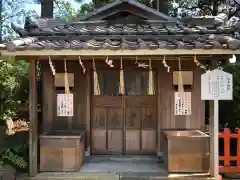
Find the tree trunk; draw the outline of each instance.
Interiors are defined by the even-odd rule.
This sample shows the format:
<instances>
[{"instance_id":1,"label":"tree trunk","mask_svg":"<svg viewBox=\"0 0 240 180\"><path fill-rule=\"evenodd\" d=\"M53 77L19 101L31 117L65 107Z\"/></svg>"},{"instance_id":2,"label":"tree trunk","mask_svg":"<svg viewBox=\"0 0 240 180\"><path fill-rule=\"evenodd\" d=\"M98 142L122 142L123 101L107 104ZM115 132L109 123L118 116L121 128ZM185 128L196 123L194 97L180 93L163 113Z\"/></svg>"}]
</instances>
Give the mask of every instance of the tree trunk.
<instances>
[{"instance_id":1,"label":"tree trunk","mask_svg":"<svg viewBox=\"0 0 240 180\"><path fill-rule=\"evenodd\" d=\"M167 0L154 0L153 4L153 8L157 9L158 11L167 15L169 14L169 1Z\"/></svg>"},{"instance_id":2,"label":"tree trunk","mask_svg":"<svg viewBox=\"0 0 240 180\"><path fill-rule=\"evenodd\" d=\"M41 17L44 18L53 18L53 11L54 7L53 4L53 0L41 0Z\"/></svg>"},{"instance_id":3,"label":"tree trunk","mask_svg":"<svg viewBox=\"0 0 240 180\"><path fill-rule=\"evenodd\" d=\"M217 16L218 14L218 1L214 0L213 3L213 9L212 14L213 16Z\"/></svg>"},{"instance_id":4,"label":"tree trunk","mask_svg":"<svg viewBox=\"0 0 240 180\"><path fill-rule=\"evenodd\" d=\"M2 29L3 25L2 18L3 20L2 15L3 11L2 13L3 9L3 2L4 1L0 0L0 43L2 43L2 38L3 40L2 35Z\"/></svg>"}]
</instances>

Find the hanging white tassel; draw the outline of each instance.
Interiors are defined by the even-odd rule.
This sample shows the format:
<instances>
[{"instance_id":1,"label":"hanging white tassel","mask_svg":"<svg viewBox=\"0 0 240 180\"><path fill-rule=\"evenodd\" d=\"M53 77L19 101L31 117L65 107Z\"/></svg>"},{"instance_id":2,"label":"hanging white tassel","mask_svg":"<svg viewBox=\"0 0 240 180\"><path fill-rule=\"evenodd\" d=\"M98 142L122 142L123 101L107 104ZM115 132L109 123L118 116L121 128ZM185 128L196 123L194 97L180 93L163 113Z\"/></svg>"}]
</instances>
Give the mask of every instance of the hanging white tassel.
<instances>
[{"instance_id":1,"label":"hanging white tassel","mask_svg":"<svg viewBox=\"0 0 240 180\"><path fill-rule=\"evenodd\" d=\"M79 63L81 66L83 70L83 74L85 74L86 70L85 66L84 66L80 56L79 57Z\"/></svg>"},{"instance_id":2,"label":"hanging white tassel","mask_svg":"<svg viewBox=\"0 0 240 180\"><path fill-rule=\"evenodd\" d=\"M113 60L109 60L108 55L105 61L106 63L106 64L110 66L112 69L114 67L113 62Z\"/></svg>"},{"instance_id":3,"label":"hanging white tassel","mask_svg":"<svg viewBox=\"0 0 240 180\"><path fill-rule=\"evenodd\" d=\"M153 84L153 73L151 63L151 57L149 60L149 73L148 88L148 95L153 95L154 94L153 89L154 89Z\"/></svg>"},{"instance_id":4,"label":"hanging white tassel","mask_svg":"<svg viewBox=\"0 0 240 180\"><path fill-rule=\"evenodd\" d=\"M167 68L167 72L170 72L170 68L172 68L167 64L166 60L166 56L164 55L162 63L164 66L165 67Z\"/></svg>"},{"instance_id":5,"label":"hanging white tassel","mask_svg":"<svg viewBox=\"0 0 240 180\"><path fill-rule=\"evenodd\" d=\"M138 57L136 56L135 64L139 65L138 66L138 67L147 68L149 66L147 64L138 62Z\"/></svg>"},{"instance_id":6,"label":"hanging white tassel","mask_svg":"<svg viewBox=\"0 0 240 180\"><path fill-rule=\"evenodd\" d=\"M56 75L56 71L51 60L51 57L49 55L49 65L53 75L54 77Z\"/></svg>"},{"instance_id":7,"label":"hanging white tassel","mask_svg":"<svg viewBox=\"0 0 240 180\"><path fill-rule=\"evenodd\" d=\"M207 71L207 67L202 64L197 60L196 55L194 57L194 62L198 68L199 66L200 68L205 70L206 71Z\"/></svg>"}]
</instances>

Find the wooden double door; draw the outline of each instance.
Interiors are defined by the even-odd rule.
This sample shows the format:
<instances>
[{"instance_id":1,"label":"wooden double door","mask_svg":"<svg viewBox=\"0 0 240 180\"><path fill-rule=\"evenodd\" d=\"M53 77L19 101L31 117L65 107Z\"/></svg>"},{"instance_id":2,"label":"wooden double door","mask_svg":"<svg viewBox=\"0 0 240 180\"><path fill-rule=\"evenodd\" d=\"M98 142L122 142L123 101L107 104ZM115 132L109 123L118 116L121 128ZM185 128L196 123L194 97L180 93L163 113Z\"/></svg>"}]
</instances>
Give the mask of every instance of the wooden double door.
<instances>
[{"instance_id":1,"label":"wooden double door","mask_svg":"<svg viewBox=\"0 0 240 180\"><path fill-rule=\"evenodd\" d=\"M157 134L156 130L157 124L157 99L155 95L147 95L143 93L130 93L130 88L127 94L121 95L110 95L106 94L98 95L93 95L91 105L92 103L91 122L91 153L94 154L156 154L156 138ZM143 88L144 83L140 83L139 87L140 86ZM137 80L133 79L131 85ZM125 88L128 90L127 83Z\"/></svg>"}]
</instances>

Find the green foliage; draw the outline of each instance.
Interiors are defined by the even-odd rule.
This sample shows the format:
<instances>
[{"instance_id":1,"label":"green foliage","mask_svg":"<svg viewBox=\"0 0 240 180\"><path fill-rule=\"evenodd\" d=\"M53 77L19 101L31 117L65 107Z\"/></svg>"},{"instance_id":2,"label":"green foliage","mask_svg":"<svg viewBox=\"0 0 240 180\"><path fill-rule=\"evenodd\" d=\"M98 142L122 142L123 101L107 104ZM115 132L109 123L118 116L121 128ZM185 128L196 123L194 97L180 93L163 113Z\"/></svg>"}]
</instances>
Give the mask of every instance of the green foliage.
<instances>
[{"instance_id":1,"label":"green foliage","mask_svg":"<svg viewBox=\"0 0 240 180\"><path fill-rule=\"evenodd\" d=\"M67 20L73 20L73 18L77 15L77 11L73 8L69 2L66 2L62 0L55 0L55 3L57 8L54 14L55 17L58 18L64 19Z\"/></svg>"},{"instance_id":2,"label":"green foliage","mask_svg":"<svg viewBox=\"0 0 240 180\"><path fill-rule=\"evenodd\" d=\"M5 128L4 128L7 118L13 118L23 107L24 109L24 104L27 104L28 100L28 63L24 61L16 61L10 57L1 57L0 60L0 124L2 132L0 138L1 139L0 144L0 162L10 164L17 168L23 169L27 168L28 162L27 163L28 158L27 151L27 144L28 136L22 132L11 136L7 136L3 133Z\"/></svg>"},{"instance_id":3,"label":"green foliage","mask_svg":"<svg viewBox=\"0 0 240 180\"><path fill-rule=\"evenodd\" d=\"M24 8L24 2L26 2L26 0L5 0L0 2L2 2L2 10L0 7L0 14L1 12L0 21L0 29L1 35L3 40L8 40L12 39L16 37L16 34L11 27L11 23L13 22L16 24L23 24L26 16L35 16L37 15L36 11L32 10L30 11L26 11Z\"/></svg>"},{"instance_id":4,"label":"green foliage","mask_svg":"<svg viewBox=\"0 0 240 180\"><path fill-rule=\"evenodd\" d=\"M28 165L28 147L27 142L28 136L28 132L19 132L15 134L10 136L5 136L1 142L0 140L0 163L5 164L9 164L18 169L25 170L27 169Z\"/></svg>"},{"instance_id":5,"label":"green foliage","mask_svg":"<svg viewBox=\"0 0 240 180\"><path fill-rule=\"evenodd\" d=\"M219 112L220 124L227 124L228 127L233 128L240 127L240 67L234 65L230 65L230 66L224 68L224 71L231 73L233 76L233 100L225 101L220 101L219 104L219 108L220 108Z\"/></svg>"},{"instance_id":6,"label":"green foliage","mask_svg":"<svg viewBox=\"0 0 240 180\"><path fill-rule=\"evenodd\" d=\"M23 104L27 102L28 98L28 72L27 74L28 65L27 63L23 61L7 60L3 60L4 58L0 61L0 124L4 125L5 121L4 120L8 117L14 115L14 114Z\"/></svg>"},{"instance_id":7,"label":"green foliage","mask_svg":"<svg viewBox=\"0 0 240 180\"><path fill-rule=\"evenodd\" d=\"M82 17L86 15L88 12L92 12L94 10L94 6L92 2L88 2L90 3L84 3L82 4L80 9L78 10L77 15L78 17Z\"/></svg>"}]
</instances>

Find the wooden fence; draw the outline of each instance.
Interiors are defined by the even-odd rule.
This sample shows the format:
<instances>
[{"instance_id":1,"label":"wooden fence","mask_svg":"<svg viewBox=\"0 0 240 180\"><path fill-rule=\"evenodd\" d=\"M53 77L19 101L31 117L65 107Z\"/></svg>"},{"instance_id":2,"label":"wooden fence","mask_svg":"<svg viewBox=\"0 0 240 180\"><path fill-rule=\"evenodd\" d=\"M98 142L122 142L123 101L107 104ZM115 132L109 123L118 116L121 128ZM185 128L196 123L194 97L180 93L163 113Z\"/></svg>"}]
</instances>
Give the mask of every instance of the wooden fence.
<instances>
[{"instance_id":1,"label":"wooden fence","mask_svg":"<svg viewBox=\"0 0 240 180\"><path fill-rule=\"evenodd\" d=\"M219 172L222 173L239 173L240 171L240 128L236 128L234 133L231 133L230 129L228 128L224 128L223 132L219 133L219 139L223 138L224 142L223 143L223 156L219 156L220 165L222 161L223 162L221 166L219 166ZM235 155L231 155L231 151L230 150L231 144L233 141L233 139L236 139L237 144L232 145L233 148L234 146L235 151ZM221 145L220 148L222 148Z\"/></svg>"}]
</instances>

